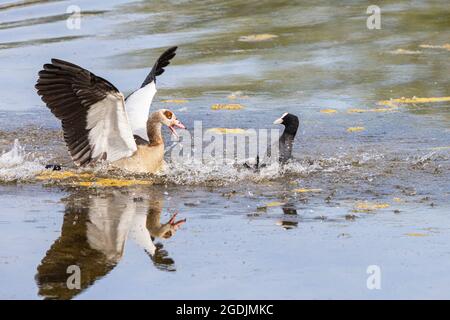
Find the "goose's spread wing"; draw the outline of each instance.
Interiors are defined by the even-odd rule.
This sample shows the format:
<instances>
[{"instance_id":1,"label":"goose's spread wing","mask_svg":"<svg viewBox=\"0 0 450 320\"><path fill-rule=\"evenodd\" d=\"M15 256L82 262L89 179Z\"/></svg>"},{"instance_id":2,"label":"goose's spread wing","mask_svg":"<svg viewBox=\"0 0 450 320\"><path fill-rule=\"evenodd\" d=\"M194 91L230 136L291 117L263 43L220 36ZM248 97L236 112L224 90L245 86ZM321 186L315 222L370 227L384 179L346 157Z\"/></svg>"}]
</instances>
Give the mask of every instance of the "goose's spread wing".
<instances>
[{"instance_id":1,"label":"goose's spread wing","mask_svg":"<svg viewBox=\"0 0 450 320\"><path fill-rule=\"evenodd\" d=\"M80 67L71 63L56 59L52 59L52 63L44 65L44 69L39 72L39 77L36 87L40 96L54 115L61 120L64 133L64 138L73 161L78 165L85 165L100 159L115 161L132 155L137 149L125 110L123 96L111 83Z\"/></svg>"},{"instance_id":2,"label":"goose's spread wing","mask_svg":"<svg viewBox=\"0 0 450 320\"><path fill-rule=\"evenodd\" d=\"M142 138L147 138L146 124L149 114L150 106L157 91L156 88L156 77L162 74L165 70L164 68L170 64L170 61L176 54L177 47L171 47L162 54L155 63L153 67L141 86L141 88L135 91L126 98L126 109L131 127L134 134Z\"/></svg>"}]
</instances>

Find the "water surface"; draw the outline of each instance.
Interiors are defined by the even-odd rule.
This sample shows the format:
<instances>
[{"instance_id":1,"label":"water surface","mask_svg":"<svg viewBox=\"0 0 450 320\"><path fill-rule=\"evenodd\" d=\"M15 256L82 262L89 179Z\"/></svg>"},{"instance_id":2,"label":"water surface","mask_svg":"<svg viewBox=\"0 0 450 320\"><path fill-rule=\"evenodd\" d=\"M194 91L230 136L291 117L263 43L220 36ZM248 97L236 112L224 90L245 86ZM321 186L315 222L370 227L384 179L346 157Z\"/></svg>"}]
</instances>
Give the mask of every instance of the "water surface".
<instances>
[{"instance_id":1,"label":"water surface","mask_svg":"<svg viewBox=\"0 0 450 320\"><path fill-rule=\"evenodd\" d=\"M337 5L330 1L137 1L115 0L107 3L98 1L8 1L0 5L0 80L3 86L0 107L0 205L0 297L41 299L140 298L160 299L181 298L372 298L448 298L449 225L450 101L386 105L379 102L403 97L450 97L449 62L450 9L445 1L384 1L382 7L382 29L366 29L366 5L350 0ZM169 170L155 177L144 177L154 184L123 187L80 186L79 174L92 174L92 170L78 171L70 164L58 123L42 103L33 88L40 67L54 57L72 61L111 81L127 95L138 87L161 52L172 45L179 46L177 57L158 80L158 93L152 108L171 108L192 132L194 121L202 121L204 128L276 128L271 122L287 111L299 115L301 124L294 151L296 159L285 168L271 167L256 173L232 167L169 162ZM39 180L46 163L63 163L66 170L79 176L59 180ZM83 13L80 30L66 28L67 6L78 5ZM382 268L381 290L368 290L366 283L370 264ZM66 285L69 265L80 266L82 274L81 289L69 290ZM175 211L186 223L169 235L160 232ZM212 111L214 103L241 103L245 109ZM272 40L245 43L241 37L255 34L273 34ZM124 178L100 171L97 178ZM347 132L353 127L364 127L361 132ZM168 99L186 100L182 103L163 102Z\"/></svg>"}]
</instances>

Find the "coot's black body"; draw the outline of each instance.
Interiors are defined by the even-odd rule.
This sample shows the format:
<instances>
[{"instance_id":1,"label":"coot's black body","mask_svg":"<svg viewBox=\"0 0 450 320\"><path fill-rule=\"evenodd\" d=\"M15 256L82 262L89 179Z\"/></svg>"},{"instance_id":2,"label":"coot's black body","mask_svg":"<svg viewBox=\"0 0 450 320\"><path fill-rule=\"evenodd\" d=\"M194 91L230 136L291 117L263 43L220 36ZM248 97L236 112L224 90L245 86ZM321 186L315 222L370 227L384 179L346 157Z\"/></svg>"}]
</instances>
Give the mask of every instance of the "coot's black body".
<instances>
[{"instance_id":1,"label":"coot's black body","mask_svg":"<svg viewBox=\"0 0 450 320\"><path fill-rule=\"evenodd\" d=\"M293 144L299 125L299 121L298 117L289 113L285 113L281 118L277 119L274 123L279 124L283 124L285 127L285 129L279 140L279 159L280 163L285 163L292 158L292 152Z\"/></svg>"},{"instance_id":2,"label":"coot's black body","mask_svg":"<svg viewBox=\"0 0 450 320\"><path fill-rule=\"evenodd\" d=\"M274 121L274 124L281 124L285 126L285 129L283 133L280 137L278 142L279 146L279 162L284 165L288 160L292 158L292 152L293 144L299 125L299 121L298 117L294 115L289 113L285 113L278 119ZM256 158L256 164L252 165L244 162L244 167L250 169L257 170L266 166L268 164L260 162L259 155Z\"/></svg>"}]
</instances>

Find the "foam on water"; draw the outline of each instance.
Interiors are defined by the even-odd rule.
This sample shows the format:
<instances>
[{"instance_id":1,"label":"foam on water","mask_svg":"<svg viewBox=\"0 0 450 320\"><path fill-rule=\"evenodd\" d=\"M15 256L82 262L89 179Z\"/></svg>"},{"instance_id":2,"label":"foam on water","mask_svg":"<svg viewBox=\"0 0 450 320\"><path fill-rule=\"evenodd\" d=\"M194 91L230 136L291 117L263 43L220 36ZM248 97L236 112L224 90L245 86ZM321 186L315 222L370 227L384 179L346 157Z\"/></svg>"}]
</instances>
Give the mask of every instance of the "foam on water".
<instances>
[{"instance_id":1,"label":"foam on water","mask_svg":"<svg viewBox=\"0 0 450 320\"><path fill-rule=\"evenodd\" d=\"M0 182L7 182L24 181L32 179L35 175L44 169L44 166L36 159L30 154L25 151L24 147L22 147L16 138L12 147L9 151L3 153L0 157Z\"/></svg>"},{"instance_id":2,"label":"foam on water","mask_svg":"<svg viewBox=\"0 0 450 320\"><path fill-rule=\"evenodd\" d=\"M355 163L362 164L374 160L379 159L381 155L365 153L357 156L342 155L337 157L323 157L316 159L295 159L282 166L277 162L272 163L258 170L248 169L239 164L233 163L227 164L212 161L205 163L198 161L176 162L169 162L163 172L157 176L157 180L161 179L165 183L169 183L187 185L227 185L242 182L248 182L259 183L289 177L304 177L317 172L341 172L349 170Z\"/></svg>"}]
</instances>

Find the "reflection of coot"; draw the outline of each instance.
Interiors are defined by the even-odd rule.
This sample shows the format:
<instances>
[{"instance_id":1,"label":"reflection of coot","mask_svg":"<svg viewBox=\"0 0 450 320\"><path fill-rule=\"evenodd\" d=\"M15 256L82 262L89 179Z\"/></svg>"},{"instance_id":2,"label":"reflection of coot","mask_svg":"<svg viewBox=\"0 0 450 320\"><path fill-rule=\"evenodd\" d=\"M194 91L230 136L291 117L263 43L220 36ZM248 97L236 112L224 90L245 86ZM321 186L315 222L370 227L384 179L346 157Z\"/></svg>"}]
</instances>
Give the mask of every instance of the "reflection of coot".
<instances>
[{"instance_id":1,"label":"reflection of coot","mask_svg":"<svg viewBox=\"0 0 450 320\"><path fill-rule=\"evenodd\" d=\"M298 227L298 222L292 221L288 221L282 220L284 221L280 221L280 225L285 229L287 230L290 229Z\"/></svg>"},{"instance_id":2,"label":"reflection of coot","mask_svg":"<svg viewBox=\"0 0 450 320\"><path fill-rule=\"evenodd\" d=\"M279 225L286 229L286 230L298 227L298 223L297 221L287 220L281 220ZM293 216L297 216L297 211L295 208L289 207L282 207L283 213L286 215Z\"/></svg>"},{"instance_id":3,"label":"reflection of coot","mask_svg":"<svg viewBox=\"0 0 450 320\"><path fill-rule=\"evenodd\" d=\"M283 207L282 209L284 214L293 215L297 215L297 210L294 208L287 207Z\"/></svg>"},{"instance_id":4,"label":"reflection of coot","mask_svg":"<svg viewBox=\"0 0 450 320\"><path fill-rule=\"evenodd\" d=\"M159 270L163 271L167 271L171 272L176 271L176 269L174 265L174 260L168 256L168 252L167 251L163 249L163 245L161 243L157 243L155 244L156 248L155 252L153 256L149 255L152 260L154 264Z\"/></svg>"}]
</instances>

